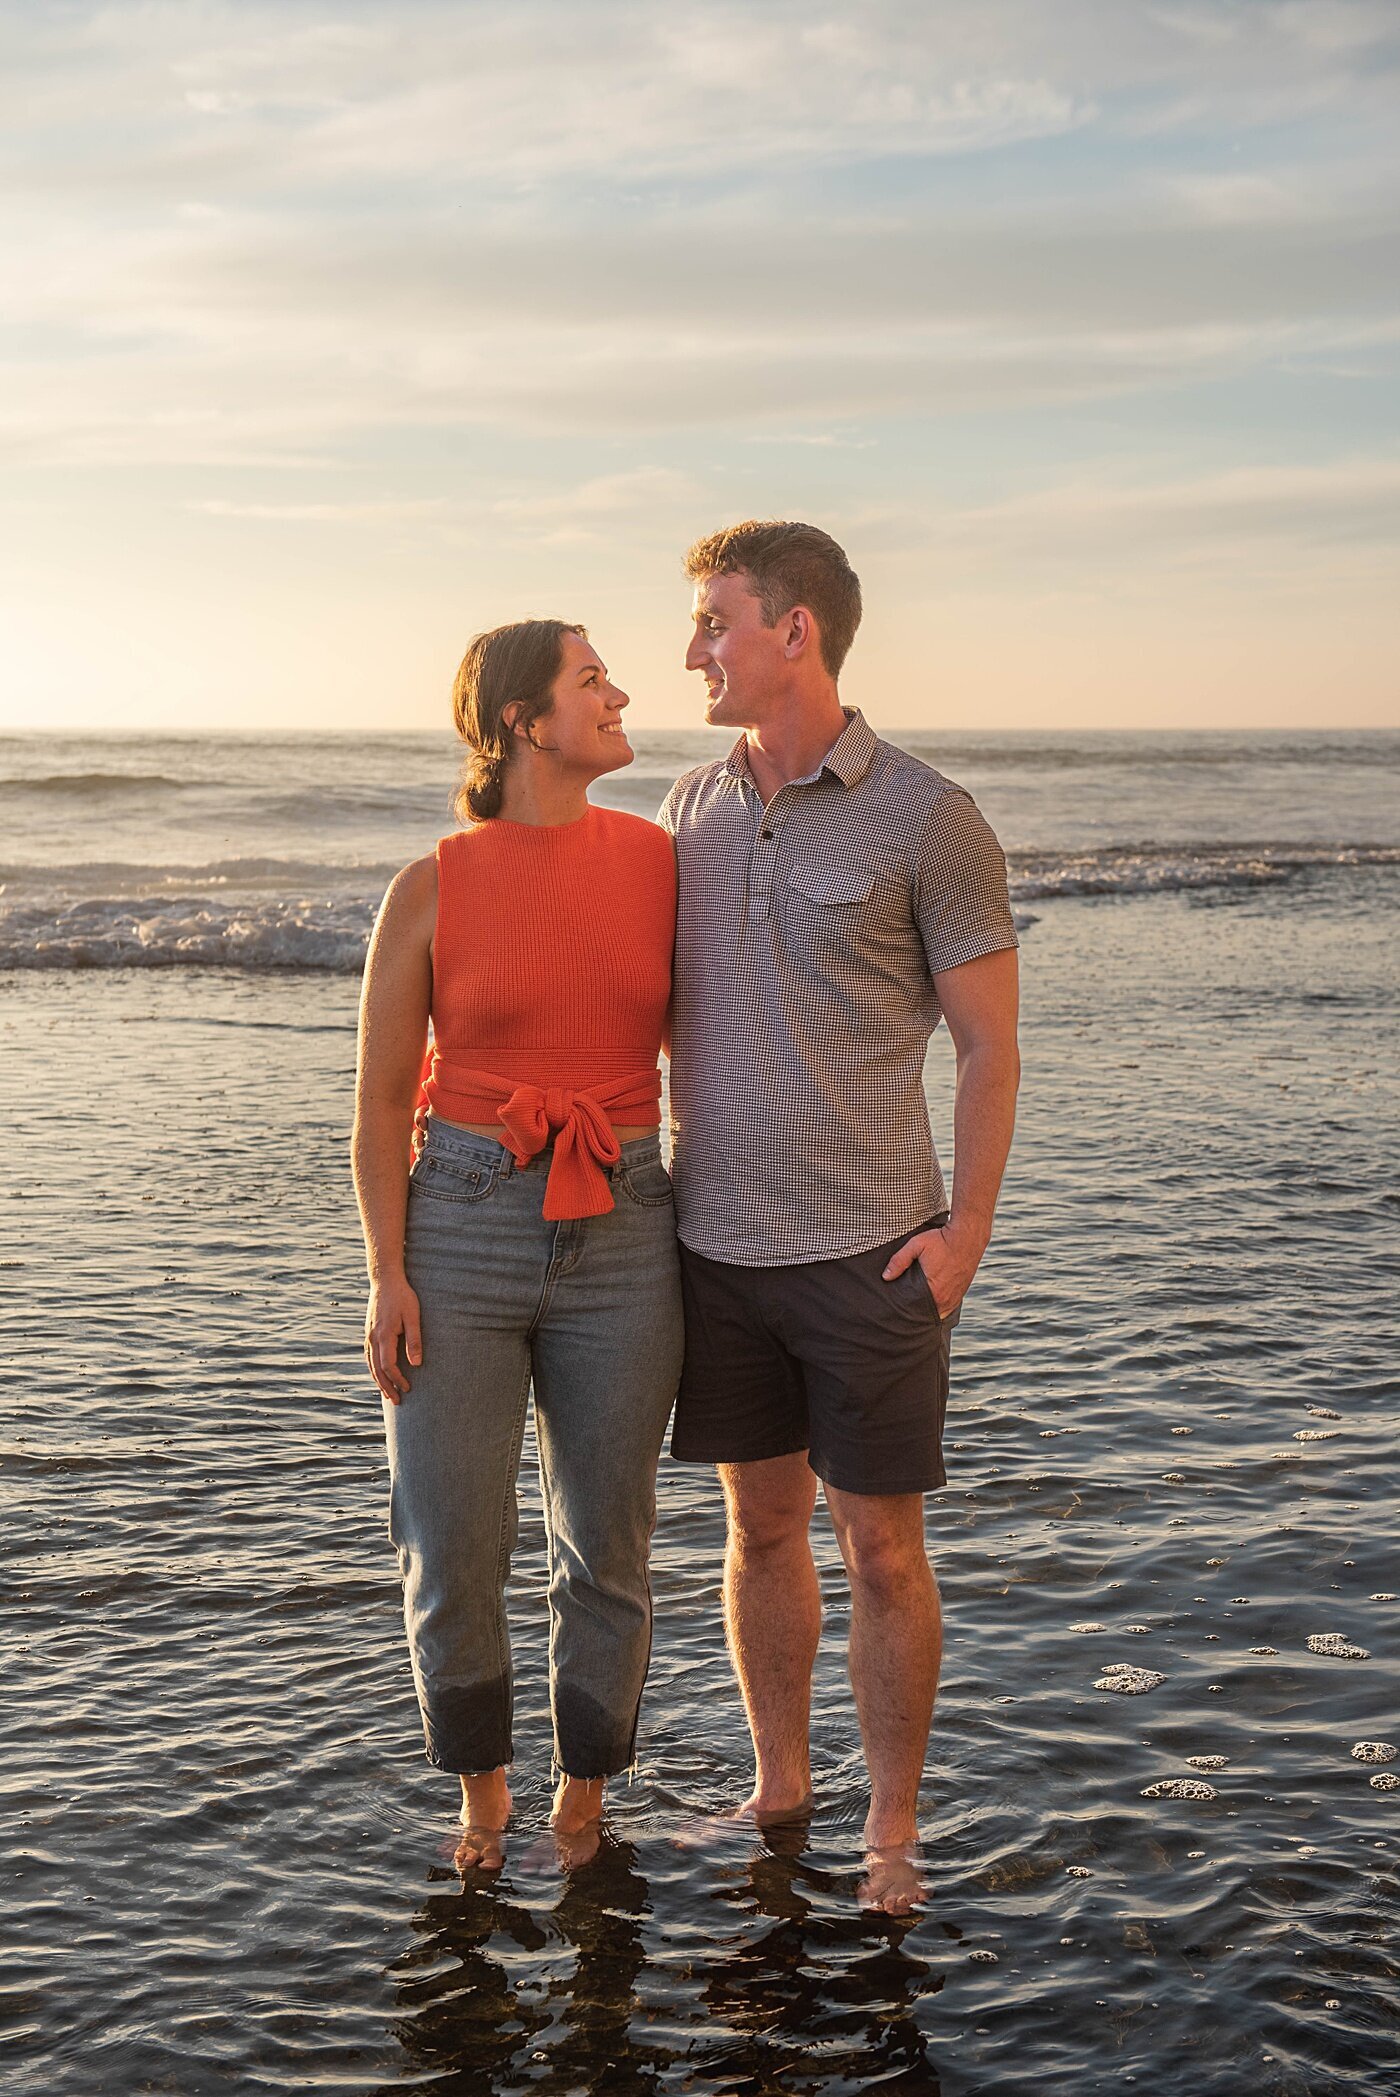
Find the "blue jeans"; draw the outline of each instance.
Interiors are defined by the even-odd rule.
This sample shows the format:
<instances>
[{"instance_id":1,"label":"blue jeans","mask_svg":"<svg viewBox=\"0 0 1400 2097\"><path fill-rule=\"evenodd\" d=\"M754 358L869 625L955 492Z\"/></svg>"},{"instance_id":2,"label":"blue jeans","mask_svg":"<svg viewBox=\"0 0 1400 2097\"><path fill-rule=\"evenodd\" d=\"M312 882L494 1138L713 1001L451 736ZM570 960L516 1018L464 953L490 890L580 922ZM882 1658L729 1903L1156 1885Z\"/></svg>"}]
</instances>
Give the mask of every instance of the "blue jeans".
<instances>
[{"instance_id":1,"label":"blue jeans","mask_svg":"<svg viewBox=\"0 0 1400 2097\"><path fill-rule=\"evenodd\" d=\"M390 1530L403 1578L405 1621L430 1762L450 1772L479 1773L512 1761L513 1682L503 1594L518 1525L516 1483L532 1382L549 1559L550 1655L556 1763L574 1778L608 1776L630 1765L652 1636L648 1560L658 1459L681 1368L683 1333L672 1195L657 1136L626 1143L611 1176L615 1208L602 1216L552 1223L541 1215L549 1151L523 1169L494 1141L430 1117L424 1150L411 1174L405 1248L407 1276L420 1301L424 1358L401 1405L384 1407L391 1478Z\"/></svg>"}]
</instances>

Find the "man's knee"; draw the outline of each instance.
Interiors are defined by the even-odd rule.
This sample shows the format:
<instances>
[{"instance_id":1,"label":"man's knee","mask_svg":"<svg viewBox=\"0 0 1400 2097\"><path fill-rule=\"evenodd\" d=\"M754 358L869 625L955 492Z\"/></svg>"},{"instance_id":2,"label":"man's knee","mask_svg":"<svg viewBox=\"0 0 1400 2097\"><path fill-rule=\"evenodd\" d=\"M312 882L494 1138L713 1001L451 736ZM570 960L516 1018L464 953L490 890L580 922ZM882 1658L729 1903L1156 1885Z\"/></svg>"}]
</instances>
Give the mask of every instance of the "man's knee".
<instances>
[{"instance_id":1,"label":"man's knee","mask_svg":"<svg viewBox=\"0 0 1400 2097\"><path fill-rule=\"evenodd\" d=\"M806 1540L815 1501L815 1481L802 1455L753 1463L720 1466L720 1475L726 1499L730 1545L742 1557L747 1558L784 1552Z\"/></svg>"},{"instance_id":2,"label":"man's knee","mask_svg":"<svg viewBox=\"0 0 1400 2097\"><path fill-rule=\"evenodd\" d=\"M927 1590L934 1582L924 1543L921 1502L915 1512L902 1503L871 1499L832 1511L851 1586L872 1602L894 1604Z\"/></svg>"}]
</instances>

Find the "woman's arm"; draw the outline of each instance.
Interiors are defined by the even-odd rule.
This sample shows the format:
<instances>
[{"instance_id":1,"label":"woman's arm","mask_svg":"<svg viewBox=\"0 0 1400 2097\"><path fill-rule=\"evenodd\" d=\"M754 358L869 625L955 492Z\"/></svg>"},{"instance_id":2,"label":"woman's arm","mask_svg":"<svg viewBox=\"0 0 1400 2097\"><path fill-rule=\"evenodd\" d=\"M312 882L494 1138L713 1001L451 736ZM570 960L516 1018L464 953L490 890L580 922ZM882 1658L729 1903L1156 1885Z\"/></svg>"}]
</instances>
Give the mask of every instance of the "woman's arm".
<instances>
[{"instance_id":1,"label":"woman's arm","mask_svg":"<svg viewBox=\"0 0 1400 2097\"><path fill-rule=\"evenodd\" d=\"M361 997L355 1124L352 1141L352 1166L365 1241L370 1290L366 1322L366 1358L382 1396L396 1405L409 1387L398 1361L401 1338L408 1362L416 1367L422 1358L418 1302L404 1272L404 1239L412 1133L428 1030L432 982L431 949L436 916L437 868L432 857L414 862L396 877L385 897L369 947Z\"/></svg>"}]
</instances>

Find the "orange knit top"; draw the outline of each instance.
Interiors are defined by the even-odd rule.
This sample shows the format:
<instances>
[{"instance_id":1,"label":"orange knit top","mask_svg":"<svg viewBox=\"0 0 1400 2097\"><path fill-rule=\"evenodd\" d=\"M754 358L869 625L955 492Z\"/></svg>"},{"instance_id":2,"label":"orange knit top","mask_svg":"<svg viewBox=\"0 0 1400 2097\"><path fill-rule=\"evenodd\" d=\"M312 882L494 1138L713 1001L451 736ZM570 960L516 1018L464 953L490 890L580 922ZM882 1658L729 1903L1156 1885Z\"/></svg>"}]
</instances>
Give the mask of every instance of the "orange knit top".
<instances>
[{"instance_id":1,"label":"orange knit top","mask_svg":"<svg viewBox=\"0 0 1400 2097\"><path fill-rule=\"evenodd\" d=\"M614 1207L606 1171L620 1156L614 1125L659 1126L659 1054L670 995L676 904L675 852L668 833L637 816L592 806L572 824L544 828L495 818L443 839L437 845L438 899L433 953L432 1034L419 1106L457 1123L500 1123L503 1142L521 1166L554 1142L543 1212L550 1220L602 1214Z\"/></svg>"}]
</instances>

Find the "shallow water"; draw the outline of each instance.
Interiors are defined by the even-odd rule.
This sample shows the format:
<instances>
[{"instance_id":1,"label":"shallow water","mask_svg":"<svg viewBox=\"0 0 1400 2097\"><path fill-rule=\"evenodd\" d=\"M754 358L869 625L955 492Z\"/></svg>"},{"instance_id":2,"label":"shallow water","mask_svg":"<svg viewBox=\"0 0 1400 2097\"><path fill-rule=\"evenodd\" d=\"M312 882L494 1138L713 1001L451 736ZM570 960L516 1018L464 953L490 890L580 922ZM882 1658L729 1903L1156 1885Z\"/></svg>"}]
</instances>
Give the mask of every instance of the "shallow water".
<instances>
[{"instance_id":1,"label":"shallow water","mask_svg":"<svg viewBox=\"0 0 1400 2097\"><path fill-rule=\"evenodd\" d=\"M520 1678L519 1835L499 1884L463 1887L450 1867L452 1785L425 1767L401 1636L377 1402L359 1364L360 1264L344 1148L353 1050L352 978L205 971L0 974L0 1113L10 1134L0 1213L6 1694L0 1730L8 1841L1 1995L8 2087L49 2097L143 2091L752 2092L1149 2090L1159 2097L1389 2091L1400 2075L1393 1931L1400 1802L1352 1746L1400 1740L1394 1674L1400 1579L1392 1472L1400 1095L1394 1073L1394 869L1327 864L1265 886L1047 901L1025 941L1027 1088L998 1237L956 1336L948 1489L930 1500L929 1532L948 1615L947 1658L923 1801L934 1901L912 1926L860 1917L853 1904L864 1790L842 1659L846 1603L828 1530L817 1534L829 1612L815 1701L819 1811L806 1846L788 1856L738 1834L706 1852L673 1844L680 1820L734 1798L747 1774L746 1739L717 1624L720 1509L708 1476L664 1465L656 1559L657 1637L637 1778L616 1792L606 1853L567 1885L525 1860L548 1810L541 1526L529 1468L513 1604ZM928 1080L946 1156L949 1063L937 1042ZM1124 1665L1163 1675L1141 1696L1094 1689ZM1143 1796L1178 1777L1212 1785L1214 1799ZM1370 1653L1363 1661L1308 1650L1330 1632Z\"/></svg>"}]
</instances>

